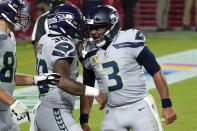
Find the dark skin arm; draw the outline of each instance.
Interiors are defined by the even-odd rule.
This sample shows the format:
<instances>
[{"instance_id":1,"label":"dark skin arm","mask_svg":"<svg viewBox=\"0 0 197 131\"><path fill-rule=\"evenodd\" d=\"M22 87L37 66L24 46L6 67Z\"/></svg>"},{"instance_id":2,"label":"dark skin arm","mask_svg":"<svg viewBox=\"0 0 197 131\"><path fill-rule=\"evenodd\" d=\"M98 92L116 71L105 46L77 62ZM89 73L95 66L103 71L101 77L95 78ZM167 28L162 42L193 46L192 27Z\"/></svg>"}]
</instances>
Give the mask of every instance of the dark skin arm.
<instances>
[{"instance_id":1,"label":"dark skin arm","mask_svg":"<svg viewBox=\"0 0 197 131\"><path fill-rule=\"evenodd\" d=\"M90 114L90 113L92 106L94 98L95 97L87 96L81 96L80 99L80 114ZM89 70L84 67L83 68L83 82L86 86L87 85L94 87L95 81L95 75L93 71ZM106 103L106 100L108 99L105 99L105 102L103 102L103 98L105 98L107 97L103 97L103 96L107 96L105 95L107 94L99 92L101 93L98 95L100 96L96 97L97 102L102 105L101 106L100 109L103 109L105 107ZM90 131L91 129L91 127L89 123L80 123L82 127L83 130L86 131Z\"/></svg>"},{"instance_id":2,"label":"dark skin arm","mask_svg":"<svg viewBox=\"0 0 197 131\"><path fill-rule=\"evenodd\" d=\"M55 73L59 73L61 76L60 80L57 84L59 88L60 88L66 92L73 95L83 96L85 93L85 85L82 84L69 77L70 73L70 65L69 63L73 60L71 59L61 59L57 61L56 61L53 68L53 72Z\"/></svg>"},{"instance_id":3,"label":"dark skin arm","mask_svg":"<svg viewBox=\"0 0 197 131\"><path fill-rule=\"evenodd\" d=\"M90 113L94 99L94 97L88 96L81 96L80 99L80 114L90 114ZM83 69L83 83L90 86L94 86L95 82L95 76L93 71L87 70L84 66ZM80 123L83 130L86 131L91 131L91 127L89 123Z\"/></svg>"},{"instance_id":4,"label":"dark skin arm","mask_svg":"<svg viewBox=\"0 0 197 131\"><path fill-rule=\"evenodd\" d=\"M153 77L154 81L155 84L158 91L160 95L161 99L169 98L169 93L167 83L163 74L161 70L159 70L159 71L155 73ZM166 120L165 123L165 124L169 124L175 121L177 117L176 114L175 109L174 111L173 107L168 107L166 108L162 108L162 117Z\"/></svg>"},{"instance_id":5,"label":"dark skin arm","mask_svg":"<svg viewBox=\"0 0 197 131\"><path fill-rule=\"evenodd\" d=\"M80 114L90 114L90 113L92 106L94 98L95 97L89 96L81 96L80 99ZM91 127L89 123L80 123L83 130L86 131L91 131Z\"/></svg>"}]
</instances>

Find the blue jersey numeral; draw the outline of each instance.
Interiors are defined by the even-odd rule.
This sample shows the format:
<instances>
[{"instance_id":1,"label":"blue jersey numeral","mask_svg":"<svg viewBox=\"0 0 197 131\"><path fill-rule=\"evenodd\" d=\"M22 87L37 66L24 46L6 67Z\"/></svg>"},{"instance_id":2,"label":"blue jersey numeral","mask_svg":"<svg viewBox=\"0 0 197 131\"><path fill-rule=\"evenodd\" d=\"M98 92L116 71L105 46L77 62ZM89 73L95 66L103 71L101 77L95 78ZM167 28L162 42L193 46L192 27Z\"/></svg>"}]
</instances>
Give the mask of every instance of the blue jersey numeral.
<instances>
[{"instance_id":1,"label":"blue jersey numeral","mask_svg":"<svg viewBox=\"0 0 197 131\"><path fill-rule=\"evenodd\" d=\"M6 52L3 57L3 63L4 67L0 70L0 81L2 82L11 83L13 79L14 76L13 76L15 73L14 65L15 63L14 53L12 52Z\"/></svg>"},{"instance_id":2,"label":"blue jersey numeral","mask_svg":"<svg viewBox=\"0 0 197 131\"><path fill-rule=\"evenodd\" d=\"M74 47L73 46L67 43L63 42L58 44L55 46L56 51L55 49L52 53L52 55L57 56L64 57L66 53L69 52L68 57L69 56L71 56L75 55L75 51L71 52L68 51L72 50ZM65 54L61 53L64 52Z\"/></svg>"},{"instance_id":3,"label":"blue jersey numeral","mask_svg":"<svg viewBox=\"0 0 197 131\"><path fill-rule=\"evenodd\" d=\"M40 59L41 60L37 59L37 73L39 76L40 72L43 73L48 73L48 70L47 65L45 61L46 60ZM49 88L48 84L44 84L44 85L39 86L39 89L40 95L44 95L48 93L49 92Z\"/></svg>"},{"instance_id":4,"label":"blue jersey numeral","mask_svg":"<svg viewBox=\"0 0 197 131\"><path fill-rule=\"evenodd\" d=\"M119 71L118 64L114 61L109 61L111 62L104 63L102 64L103 68L104 69L108 68L112 68L113 70L114 71L110 74L108 74L108 79L110 80L114 79L115 80L117 84L112 86L108 86L108 88L109 92L114 91L121 89L122 89L123 85L121 77L118 75Z\"/></svg>"}]
</instances>

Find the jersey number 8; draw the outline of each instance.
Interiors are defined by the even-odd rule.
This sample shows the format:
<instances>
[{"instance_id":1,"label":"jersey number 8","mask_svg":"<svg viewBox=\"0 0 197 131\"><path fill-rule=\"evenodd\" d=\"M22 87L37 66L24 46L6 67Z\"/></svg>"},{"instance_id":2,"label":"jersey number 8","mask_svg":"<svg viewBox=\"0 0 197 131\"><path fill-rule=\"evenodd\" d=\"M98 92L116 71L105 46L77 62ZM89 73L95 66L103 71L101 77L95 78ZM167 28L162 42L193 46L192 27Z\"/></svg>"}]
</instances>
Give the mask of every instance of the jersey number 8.
<instances>
[{"instance_id":1,"label":"jersey number 8","mask_svg":"<svg viewBox=\"0 0 197 131\"><path fill-rule=\"evenodd\" d=\"M15 63L14 53L12 52L6 52L3 57L3 66L5 67L1 68L0 73L0 81L2 82L11 83L13 81L13 77L15 76L13 76L15 73L14 67Z\"/></svg>"}]
</instances>

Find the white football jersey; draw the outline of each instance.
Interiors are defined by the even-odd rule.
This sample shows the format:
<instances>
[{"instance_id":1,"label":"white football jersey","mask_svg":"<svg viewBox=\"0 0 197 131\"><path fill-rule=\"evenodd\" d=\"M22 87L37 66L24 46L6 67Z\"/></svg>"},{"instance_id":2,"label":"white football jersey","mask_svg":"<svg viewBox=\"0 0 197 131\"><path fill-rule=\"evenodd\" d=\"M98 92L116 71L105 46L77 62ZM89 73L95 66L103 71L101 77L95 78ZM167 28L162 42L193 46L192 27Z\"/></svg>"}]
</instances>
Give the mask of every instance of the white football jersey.
<instances>
[{"instance_id":1,"label":"white football jersey","mask_svg":"<svg viewBox=\"0 0 197 131\"><path fill-rule=\"evenodd\" d=\"M131 29L126 31L120 31L116 38L113 40L106 50L100 48L89 51L85 58L81 59L82 63L84 67L95 72L95 74L99 89L108 93L108 100L107 104L114 107L129 104L137 101L144 98L148 95L148 91L145 85L145 78L142 66L135 60L139 54L145 46L145 38L143 34L139 31L134 29Z\"/></svg>"},{"instance_id":2,"label":"white football jersey","mask_svg":"<svg viewBox=\"0 0 197 131\"><path fill-rule=\"evenodd\" d=\"M0 88L1 88L10 94L13 95L13 93L15 85L15 81L16 63L16 42L13 34L9 36L4 32L5 31L0 30ZM8 110L9 108L9 106L0 102L0 110Z\"/></svg>"},{"instance_id":3,"label":"white football jersey","mask_svg":"<svg viewBox=\"0 0 197 131\"><path fill-rule=\"evenodd\" d=\"M37 62L37 73L38 75L44 73L52 72L53 71L53 67L56 61L60 59L70 58L74 58L70 66L70 77L74 79L77 77L79 69L78 68L77 59L77 55L75 46L72 42L72 41L63 36L50 37L46 34L47 35L42 36L40 40L38 45ZM40 94L40 98L42 102L48 104L48 106L60 108L67 108L71 110L74 110L75 96L69 94L63 91L59 88L55 86L47 84L46 85L40 86L39 89Z\"/></svg>"}]
</instances>

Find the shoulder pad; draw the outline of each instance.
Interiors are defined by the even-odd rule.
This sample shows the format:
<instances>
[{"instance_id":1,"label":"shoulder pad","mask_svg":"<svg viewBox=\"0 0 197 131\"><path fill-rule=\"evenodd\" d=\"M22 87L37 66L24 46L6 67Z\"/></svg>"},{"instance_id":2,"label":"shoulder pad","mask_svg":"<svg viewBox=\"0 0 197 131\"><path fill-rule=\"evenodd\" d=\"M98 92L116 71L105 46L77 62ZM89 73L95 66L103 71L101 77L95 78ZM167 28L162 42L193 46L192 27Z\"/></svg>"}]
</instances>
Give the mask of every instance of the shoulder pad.
<instances>
[{"instance_id":1,"label":"shoulder pad","mask_svg":"<svg viewBox=\"0 0 197 131\"><path fill-rule=\"evenodd\" d=\"M144 40L145 42L145 37L141 31L139 31L136 33L135 40Z\"/></svg>"}]
</instances>

